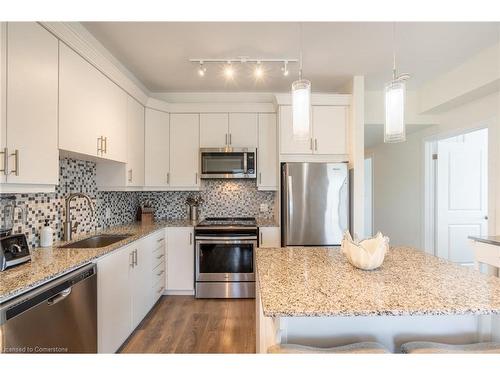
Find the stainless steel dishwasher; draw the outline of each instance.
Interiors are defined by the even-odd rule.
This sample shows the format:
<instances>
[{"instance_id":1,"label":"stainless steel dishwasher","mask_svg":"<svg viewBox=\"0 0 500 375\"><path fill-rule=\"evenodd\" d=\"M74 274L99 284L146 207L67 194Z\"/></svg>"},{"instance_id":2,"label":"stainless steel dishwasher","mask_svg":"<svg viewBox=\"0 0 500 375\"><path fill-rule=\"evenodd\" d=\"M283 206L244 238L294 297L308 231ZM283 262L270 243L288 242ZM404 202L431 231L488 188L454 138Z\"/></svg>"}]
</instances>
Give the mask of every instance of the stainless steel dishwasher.
<instances>
[{"instance_id":1,"label":"stainless steel dishwasher","mask_svg":"<svg viewBox=\"0 0 500 375\"><path fill-rule=\"evenodd\" d=\"M0 335L1 345L0 352L5 353L97 353L97 291L96 266L92 264L80 268L0 305Z\"/></svg>"}]
</instances>

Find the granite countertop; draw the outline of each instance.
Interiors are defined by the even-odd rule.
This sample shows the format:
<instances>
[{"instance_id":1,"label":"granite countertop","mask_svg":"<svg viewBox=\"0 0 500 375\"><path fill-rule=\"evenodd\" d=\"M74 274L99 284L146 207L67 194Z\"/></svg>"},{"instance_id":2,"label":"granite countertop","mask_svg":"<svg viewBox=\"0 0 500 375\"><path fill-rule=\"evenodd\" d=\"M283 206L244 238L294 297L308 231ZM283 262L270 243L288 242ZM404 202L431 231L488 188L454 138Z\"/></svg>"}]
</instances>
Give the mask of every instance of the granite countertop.
<instances>
[{"instance_id":1,"label":"granite countertop","mask_svg":"<svg viewBox=\"0 0 500 375\"><path fill-rule=\"evenodd\" d=\"M498 246L500 246L500 236L469 236L468 238L475 241L481 242Z\"/></svg>"},{"instance_id":2,"label":"granite countertop","mask_svg":"<svg viewBox=\"0 0 500 375\"><path fill-rule=\"evenodd\" d=\"M373 271L362 271L349 264L339 248L280 248L258 249L256 256L257 276L264 315L270 317L347 316L372 316L429 315L500 314L500 278L484 275L472 269L454 264L446 260L432 256L412 248L402 247L390 248L382 267Z\"/></svg>"},{"instance_id":3,"label":"granite countertop","mask_svg":"<svg viewBox=\"0 0 500 375\"><path fill-rule=\"evenodd\" d=\"M97 234L132 234L132 236L108 246L99 248L73 249L62 249L57 247L70 242L58 242L51 247L43 248L36 248L31 250L31 261L0 272L0 303L80 267L102 256L165 227L180 227L193 226L193 223L187 220L165 220L146 225L136 223L108 228L83 235L75 236L71 243Z\"/></svg>"},{"instance_id":4,"label":"granite countertop","mask_svg":"<svg viewBox=\"0 0 500 375\"><path fill-rule=\"evenodd\" d=\"M258 227L279 227L279 224L278 224L276 219L274 218L267 219L265 218L256 218L256 222Z\"/></svg>"}]
</instances>

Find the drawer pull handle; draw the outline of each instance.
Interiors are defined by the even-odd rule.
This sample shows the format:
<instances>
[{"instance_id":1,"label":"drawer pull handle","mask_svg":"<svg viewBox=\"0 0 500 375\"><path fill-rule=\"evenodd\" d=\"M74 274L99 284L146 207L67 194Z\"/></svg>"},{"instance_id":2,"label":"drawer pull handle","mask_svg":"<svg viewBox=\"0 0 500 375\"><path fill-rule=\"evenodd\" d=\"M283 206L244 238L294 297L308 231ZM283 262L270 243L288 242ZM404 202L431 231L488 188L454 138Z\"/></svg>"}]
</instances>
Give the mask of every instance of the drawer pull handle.
<instances>
[{"instance_id":1,"label":"drawer pull handle","mask_svg":"<svg viewBox=\"0 0 500 375\"><path fill-rule=\"evenodd\" d=\"M164 237L160 238L157 240L158 243L164 241Z\"/></svg>"},{"instance_id":2,"label":"drawer pull handle","mask_svg":"<svg viewBox=\"0 0 500 375\"><path fill-rule=\"evenodd\" d=\"M164 257L164 254L161 254L161 255L156 258L158 259L162 259L160 258Z\"/></svg>"},{"instance_id":3,"label":"drawer pull handle","mask_svg":"<svg viewBox=\"0 0 500 375\"><path fill-rule=\"evenodd\" d=\"M163 269L161 272L157 273L157 276L161 276L164 272Z\"/></svg>"}]
</instances>

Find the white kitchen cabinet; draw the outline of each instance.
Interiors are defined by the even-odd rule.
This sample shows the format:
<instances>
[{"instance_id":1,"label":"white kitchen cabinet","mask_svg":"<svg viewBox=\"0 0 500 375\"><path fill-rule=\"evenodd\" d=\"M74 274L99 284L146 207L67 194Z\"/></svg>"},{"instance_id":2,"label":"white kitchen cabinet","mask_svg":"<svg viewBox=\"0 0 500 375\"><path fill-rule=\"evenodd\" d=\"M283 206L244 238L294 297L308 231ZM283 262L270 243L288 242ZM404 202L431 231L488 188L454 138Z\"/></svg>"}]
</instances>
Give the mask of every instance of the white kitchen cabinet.
<instances>
[{"instance_id":1,"label":"white kitchen cabinet","mask_svg":"<svg viewBox=\"0 0 500 375\"><path fill-rule=\"evenodd\" d=\"M134 329L143 319L151 308L150 300L152 295L148 292L151 290L152 269L152 253L154 249L147 237L146 239L134 242L131 248L135 251L134 264L131 274L129 286L132 293L132 329Z\"/></svg>"},{"instance_id":2,"label":"white kitchen cabinet","mask_svg":"<svg viewBox=\"0 0 500 375\"><path fill-rule=\"evenodd\" d=\"M312 106L311 127L309 137L296 140L293 135L292 106L285 105L280 107L280 140L281 154L324 155L343 155L347 154L347 144L348 106Z\"/></svg>"},{"instance_id":3,"label":"white kitchen cabinet","mask_svg":"<svg viewBox=\"0 0 500 375\"><path fill-rule=\"evenodd\" d=\"M59 70L59 148L68 151L87 155L96 156L115 161L126 162L126 140L127 94L120 88L65 44L60 41Z\"/></svg>"},{"instance_id":4,"label":"white kitchen cabinet","mask_svg":"<svg viewBox=\"0 0 500 375\"><path fill-rule=\"evenodd\" d=\"M280 234L280 227L259 227L259 248L274 248L281 247Z\"/></svg>"},{"instance_id":5,"label":"white kitchen cabinet","mask_svg":"<svg viewBox=\"0 0 500 375\"><path fill-rule=\"evenodd\" d=\"M287 106L280 106L279 111L280 140L280 152L283 154L313 154L311 139L312 139L312 131L308 136L301 139L296 139L293 135L293 125L292 106L285 105Z\"/></svg>"},{"instance_id":6,"label":"white kitchen cabinet","mask_svg":"<svg viewBox=\"0 0 500 375\"><path fill-rule=\"evenodd\" d=\"M312 111L312 119L314 139L314 154L347 154L347 107L343 106L313 106Z\"/></svg>"},{"instance_id":7,"label":"white kitchen cabinet","mask_svg":"<svg viewBox=\"0 0 500 375\"><path fill-rule=\"evenodd\" d=\"M98 304L98 353L114 353L123 343L132 331L132 310L131 305L132 293L130 281L130 273L132 272L133 254L133 246L127 246L98 260L97 264Z\"/></svg>"},{"instance_id":8,"label":"white kitchen cabinet","mask_svg":"<svg viewBox=\"0 0 500 375\"><path fill-rule=\"evenodd\" d=\"M193 190L199 187L199 114L170 114L170 187Z\"/></svg>"},{"instance_id":9,"label":"white kitchen cabinet","mask_svg":"<svg viewBox=\"0 0 500 375\"><path fill-rule=\"evenodd\" d=\"M227 113L200 113L200 147L205 148L219 148L228 145L229 133L228 129L229 119Z\"/></svg>"},{"instance_id":10,"label":"white kitchen cabinet","mask_svg":"<svg viewBox=\"0 0 500 375\"><path fill-rule=\"evenodd\" d=\"M277 190L278 182L277 128L276 115L274 114L259 114L258 119L258 142L257 169L258 175L257 186L259 190Z\"/></svg>"},{"instance_id":11,"label":"white kitchen cabinet","mask_svg":"<svg viewBox=\"0 0 500 375\"><path fill-rule=\"evenodd\" d=\"M146 108L145 123L145 185L148 187L168 187L170 180L170 117L168 113L148 108Z\"/></svg>"},{"instance_id":12,"label":"white kitchen cabinet","mask_svg":"<svg viewBox=\"0 0 500 375\"><path fill-rule=\"evenodd\" d=\"M230 113L229 116L229 141L228 139L229 146L237 148L256 148L258 143L258 115L255 113Z\"/></svg>"},{"instance_id":13,"label":"white kitchen cabinet","mask_svg":"<svg viewBox=\"0 0 500 375\"><path fill-rule=\"evenodd\" d=\"M58 42L56 38L36 22L10 22L3 25L2 58L2 109L2 136L1 165L4 170L1 182L17 184L57 185L58 181L59 153L57 146L58 110Z\"/></svg>"},{"instance_id":14,"label":"white kitchen cabinet","mask_svg":"<svg viewBox=\"0 0 500 375\"><path fill-rule=\"evenodd\" d=\"M127 186L143 186L145 182L145 173L144 169L145 163L145 111L144 107L132 97L128 96L127 99Z\"/></svg>"},{"instance_id":15,"label":"white kitchen cabinet","mask_svg":"<svg viewBox=\"0 0 500 375\"><path fill-rule=\"evenodd\" d=\"M169 227L167 230L167 256L168 260L167 265L167 289L169 294L194 294L194 235L192 227Z\"/></svg>"}]
</instances>

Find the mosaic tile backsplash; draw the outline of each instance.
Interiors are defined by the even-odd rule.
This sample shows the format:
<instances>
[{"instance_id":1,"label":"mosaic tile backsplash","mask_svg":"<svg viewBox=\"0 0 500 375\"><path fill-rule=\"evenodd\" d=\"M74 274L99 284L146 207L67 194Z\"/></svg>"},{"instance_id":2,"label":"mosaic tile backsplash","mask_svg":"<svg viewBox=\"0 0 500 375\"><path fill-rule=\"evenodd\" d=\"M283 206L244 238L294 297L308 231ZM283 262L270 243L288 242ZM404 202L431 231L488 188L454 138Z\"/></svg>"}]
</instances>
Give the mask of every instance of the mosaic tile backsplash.
<instances>
[{"instance_id":1,"label":"mosaic tile backsplash","mask_svg":"<svg viewBox=\"0 0 500 375\"><path fill-rule=\"evenodd\" d=\"M60 160L59 184L54 193L26 194L15 194L17 210L16 209L13 229L14 233L26 233L30 246L37 247L40 241L40 230L48 218L55 233L55 240L61 240L63 236L63 225L65 218L65 197L72 193L81 192L88 194L92 198L94 209L93 216L86 200L81 198L74 199L71 206L72 220L79 222L76 233L85 233L110 226L121 225L135 221L137 209L142 202L149 201L154 208L156 219L187 219L186 197L199 195L203 200L200 209L200 217L221 216L247 216L265 218L273 218L274 212L275 192L257 191L255 180L202 180L201 190L197 192L176 191L162 192L109 192L99 191L96 184L96 166L94 162L65 158ZM268 212L259 212L260 204L268 204ZM0 219L3 223L3 213L0 209ZM0 194L0 197L11 194Z\"/></svg>"}]
</instances>

